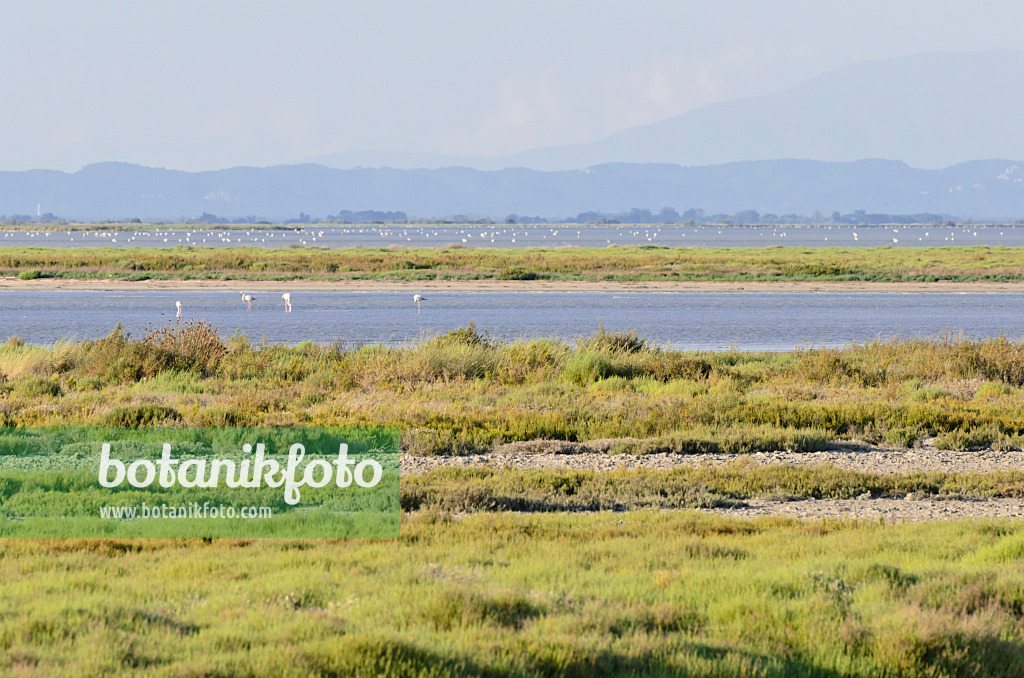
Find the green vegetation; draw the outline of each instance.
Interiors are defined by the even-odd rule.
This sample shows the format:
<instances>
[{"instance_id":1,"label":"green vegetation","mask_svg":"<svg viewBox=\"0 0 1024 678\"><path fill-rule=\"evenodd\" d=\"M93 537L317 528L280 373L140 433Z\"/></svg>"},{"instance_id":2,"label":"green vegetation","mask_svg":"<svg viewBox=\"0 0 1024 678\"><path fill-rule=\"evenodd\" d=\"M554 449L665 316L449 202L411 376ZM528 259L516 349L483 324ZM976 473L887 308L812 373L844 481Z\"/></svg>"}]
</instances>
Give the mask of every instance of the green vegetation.
<instances>
[{"instance_id":1,"label":"green vegetation","mask_svg":"<svg viewBox=\"0 0 1024 678\"><path fill-rule=\"evenodd\" d=\"M455 519L431 512L407 515L399 540L2 540L0 548L0 674L60 676L499 676L752 676L774 678L809 676L1016 676L1024 672L1023 591L1020 576L1024 529L1019 522L995 521L899 525L846 521L740 520L688 513L633 512L623 513L528 515L483 513Z\"/></svg>"},{"instance_id":2,"label":"green vegetation","mask_svg":"<svg viewBox=\"0 0 1024 678\"><path fill-rule=\"evenodd\" d=\"M570 344L553 340L495 341L471 326L402 347L251 344L247 337L220 338L209 324L188 322L158 328L138 340L118 328L103 339L38 347L13 339L0 346L0 426L117 425L259 426L393 426L402 429L405 449L420 454L480 452L509 441L621 439L611 449L616 452L749 452L778 450L819 450L838 438L909 447L925 436L936 436L936 445L951 449L1020 447L1024 441L1024 415L1019 406L1024 380L1024 343L1003 338L981 340L947 337L937 340L907 340L782 353L677 351L650 345L634 333L599 332Z\"/></svg>"},{"instance_id":3,"label":"green vegetation","mask_svg":"<svg viewBox=\"0 0 1024 678\"><path fill-rule=\"evenodd\" d=\"M240 428L151 428L146 420L112 428L78 427L0 428L0 537L278 537L396 537L399 529L399 433L396 429ZM296 472L299 494L289 504L288 493L254 470L257 484L240 486L231 484L238 461L252 459L242 445L259 443L265 449L265 458L284 469L289 463L289 448L300 443L304 455L337 461L342 443L352 467L371 458L381 470L381 478L372 488L345 486L324 473L325 485L309 483L303 474L306 466L300 463ZM187 520L111 519L102 515L112 505L140 513L143 506L176 508L179 517L186 517L193 502L218 507L219 516L191 517ZM167 453L170 458L199 460L188 483L180 466L172 469L172 479L142 476L141 484L132 483L132 466L159 461L165 444L174 448ZM234 519L252 507L267 509L258 520ZM111 468L101 463L100 443L110 443ZM97 470L101 480L114 478L112 487L97 484ZM216 465L227 459L230 471ZM215 482L206 485L207 473Z\"/></svg>"},{"instance_id":4,"label":"green vegetation","mask_svg":"<svg viewBox=\"0 0 1024 678\"><path fill-rule=\"evenodd\" d=\"M1024 472L875 474L817 468L764 467L742 460L724 467L645 471L441 469L402 480L402 535L396 540L0 539L0 675L303 676L621 676L1016 676L1024 672L1024 526L1017 520L895 525L852 521L739 520L679 510L736 505L748 499L847 498L861 495L947 498L1024 497ZM223 338L204 322L185 322L130 338L120 326L103 339L39 347L13 339L0 346L0 426L67 425L241 426L390 425L403 428L405 448L420 454L477 452L508 441L604 439L611 452L814 450L839 437L910 446L927 434L946 447L1019 446L1024 440L1024 342L947 337L773 353L675 351L651 345L635 333L598 332L574 341L497 341L471 326L402 347L252 344L245 336ZM17 457L5 454L0 479L0 507L19 498ZM68 483L56 461L50 481L24 500L54 502Z\"/></svg>"},{"instance_id":5,"label":"green vegetation","mask_svg":"<svg viewBox=\"0 0 1024 678\"><path fill-rule=\"evenodd\" d=\"M803 499L850 499L870 492L873 497L930 499L1024 498L1024 471L977 473L931 473L873 474L838 469L830 465L810 468L752 464L742 459L723 466L681 467L665 471L639 469L599 472L584 470L546 469L515 470L480 467L446 467L403 479L400 501L404 510L431 510L457 513L483 511L527 511L531 512L706 508L736 506L753 497L784 501Z\"/></svg>"},{"instance_id":6,"label":"green vegetation","mask_svg":"<svg viewBox=\"0 0 1024 678\"><path fill-rule=\"evenodd\" d=\"M153 279L322 280L431 280L684 281L868 281L872 282L943 281L1012 281L1024 279L1024 248L984 247L915 248L728 248L706 249L642 246L632 247L541 249L328 249L310 248L269 249L252 247L224 248L179 247L169 248L0 248L0 275L20 275L30 271L34 277L133 280Z\"/></svg>"}]
</instances>

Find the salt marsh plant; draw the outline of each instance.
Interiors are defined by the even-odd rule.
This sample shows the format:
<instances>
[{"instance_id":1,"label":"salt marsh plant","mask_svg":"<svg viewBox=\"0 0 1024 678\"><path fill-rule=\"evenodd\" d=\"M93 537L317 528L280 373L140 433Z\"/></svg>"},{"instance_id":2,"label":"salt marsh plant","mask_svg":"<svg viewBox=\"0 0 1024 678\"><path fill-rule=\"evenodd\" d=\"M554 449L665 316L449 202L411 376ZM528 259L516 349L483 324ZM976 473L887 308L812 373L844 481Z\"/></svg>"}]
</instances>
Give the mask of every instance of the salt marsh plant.
<instances>
[{"instance_id":1,"label":"salt marsh plant","mask_svg":"<svg viewBox=\"0 0 1024 678\"><path fill-rule=\"evenodd\" d=\"M360 279L401 280L476 280L689 281L866 281L870 282L1007 281L1024 279L1024 249L997 247L900 248L675 248L651 246L629 247L544 249L400 248L360 248L331 250L316 248L212 248L183 246L170 248L0 248L0 273L29 280L42 277L121 279L341 280Z\"/></svg>"},{"instance_id":2,"label":"salt marsh plant","mask_svg":"<svg viewBox=\"0 0 1024 678\"><path fill-rule=\"evenodd\" d=\"M764 467L741 460L723 467L646 471L446 469L403 479L401 536L395 540L169 539L0 540L0 675L159 676L519 675L524 676L1017 676L1024 673L1024 598L1019 575L1024 536L1018 520L897 525L841 520L729 519L685 510L729 506L765 495L776 499L874 497L987 498L1024 496L1021 472L872 474L821 468ZM601 441L610 452L813 450L838 437L906 444L927 435L948 446L1020 445L1024 424L1021 405L1024 344L1003 338L907 340L780 353L677 351L641 342L632 332L575 340L495 341L471 327L399 347L301 344L290 348L170 326L136 340L119 328L104 339L39 347L12 340L0 346L0 425L396 425L406 430L405 447L416 453L471 453L512 441ZM19 489L10 474L0 478L0 506ZM589 355L600 359L595 371L572 369Z\"/></svg>"},{"instance_id":3,"label":"salt marsh plant","mask_svg":"<svg viewBox=\"0 0 1024 678\"><path fill-rule=\"evenodd\" d=\"M791 353L679 351L649 344L635 334L602 331L567 343L549 339L498 341L470 326L399 347L252 344L245 336L223 339L204 323L182 323L155 330L138 340L118 328L102 339L39 347L12 341L0 346L0 417L9 425L99 424L119 418L126 407L159 406L174 412L163 420L188 425L377 425L403 428L407 448L416 453L475 452L508 442L541 439L580 441L610 438L640 440L621 447L636 452L815 450L838 438L909 447L926 438L955 449L1020 447L1024 433L1024 343L1003 338L976 340L957 336L860 344L838 349L805 348Z\"/></svg>"},{"instance_id":4,"label":"salt marsh plant","mask_svg":"<svg viewBox=\"0 0 1024 678\"><path fill-rule=\"evenodd\" d=\"M7 540L0 544L0 673L81 676L247 675L252 676L566 676L736 676L778 678L797 676L1017 676L1024 672L1020 562L1024 549L1020 524L1012 520L896 525L851 521L740 520L686 512L645 511L554 514L476 513L460 517L425 511L407 515L397 540Z\"/></svg>"}]
</instances>

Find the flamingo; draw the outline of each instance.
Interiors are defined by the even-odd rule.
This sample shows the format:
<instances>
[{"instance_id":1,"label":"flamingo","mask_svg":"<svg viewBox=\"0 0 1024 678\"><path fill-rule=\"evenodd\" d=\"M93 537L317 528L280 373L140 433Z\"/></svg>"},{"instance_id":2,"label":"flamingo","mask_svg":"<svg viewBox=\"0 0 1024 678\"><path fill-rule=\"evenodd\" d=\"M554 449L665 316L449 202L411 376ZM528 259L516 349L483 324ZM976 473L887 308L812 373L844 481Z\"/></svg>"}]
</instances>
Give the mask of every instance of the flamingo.
<instances>
[{"instance_id":1,"label":"flamingo","mask_svg":"<svg viewBox=\"0 0 1024 678\"><path fill-rule=\"evenodd\" d=\"M291 304L291 297L290 293L284 293L280 296L285 302L285 308L286 312L291 312L292 309Z\"/></svg>"},{"instance_id":2,"label":"flamingo","mask_svg":"<svg viewBox=\"0 0 1024 678\"><path fill-rule=\"evenodd\" d=\"M247 310L251 311L251 304L253 299L256 298L251 295L247 294L243 291L239 293L241 294L242 301L247 302L248 306Z\"/></svg>"},{"instance_id":3,"label":"flamingo","mask_svg":"<svg viewBox=\"0 0 1024 678\"><path fill-rule=\"evenodd\" d=\"M182 312L182 304L180 301L176 301L175 303L177 311L176 316L176 318L180 320Z\"/></svg>"},{"instance_id":4,"label":"flamingo","mask_svg":"<svg viewBox=\"0 0 1024 678\"><path fill-rule=\"evenodd\" d=\"M421 307L420 306L421 302L428 300L420 294L415 294L413 299L417 304L417 313L420 314Z\"/></svg>"}]
</instances>

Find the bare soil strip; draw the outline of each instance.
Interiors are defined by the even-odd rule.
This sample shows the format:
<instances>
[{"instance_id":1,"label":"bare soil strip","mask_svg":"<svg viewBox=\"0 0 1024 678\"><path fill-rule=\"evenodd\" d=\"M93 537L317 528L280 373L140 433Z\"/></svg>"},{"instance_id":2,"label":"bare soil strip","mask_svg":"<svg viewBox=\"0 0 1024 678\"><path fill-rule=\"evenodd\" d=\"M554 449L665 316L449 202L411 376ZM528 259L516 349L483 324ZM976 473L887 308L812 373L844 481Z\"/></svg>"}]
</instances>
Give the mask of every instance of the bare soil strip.
<instances>
[{"instance_id":1,"label":"bare soil strip","mask_svg":"<svg viewBox=\"0 0 1024 678\"><path fill-rule=\"evenodd\" d=\"M824 519L854 519L883 520L887 522L921 522L943 520L1007 518L1024 519L1024 499L990 499L977 501L956 499L902 499L866 498L862 499L813 499L784 502L761 499L745 500L746 506L726 509L707 509L711 512L737 517L775 516L813 520Z\"/></svg>"},{"instance_id":2,"label":"bare soil strip","mask_svg":"<svg viewBox=\"0 0 1024 678\"><path fill-rule=\"evenodd\" d=\"M26 280L9 276L0 278L0 290L162 291L208 289L267 291L286 289L293 291L408 292L422 291L479 292L618 292L641 293L717 293L730 292L775 293L813 292L830 293L1024 293L1024 282L877 282L837 281L739 282L717 281L696 282L564 281L442 280L407 281L365 280L331 281L313 280L269 281L229 280L154 280L134 281L46 278Z\"/></svg>"}]
</instances>

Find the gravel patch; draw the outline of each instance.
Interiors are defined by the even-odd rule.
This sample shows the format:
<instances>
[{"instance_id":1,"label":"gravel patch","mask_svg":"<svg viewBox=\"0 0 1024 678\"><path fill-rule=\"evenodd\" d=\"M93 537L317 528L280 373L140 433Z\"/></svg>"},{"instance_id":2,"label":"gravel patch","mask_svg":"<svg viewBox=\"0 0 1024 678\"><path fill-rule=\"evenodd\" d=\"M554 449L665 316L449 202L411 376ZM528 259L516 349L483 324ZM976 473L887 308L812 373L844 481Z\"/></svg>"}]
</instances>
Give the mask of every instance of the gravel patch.
<instances>
[{"instance_id":1,"label":"gravel patch","mask_svg":"<svg viewBox=\"0 0 1024 678\"><path fill-rule=\"evenodd\" d=\"M641 468L663 470L679 467L708 465L719 466L742 459L751 463L765 465L784 464L798 466L833 465L841 469L877 473L946 472L965 473L975 471L1024 470L1024 450L996 451L990 450L968 451L937 450L930 438L914 449L886 448L854 443L839 443L826 451L801 453L780 451L744 455L722 454L671 454L663 453L643 455L611 454L605 452L617 441L599 440L577 443L558 441L532 441L502 445L495 452L475 455L420 457L402 454L401 469L403 475L421 473L440 467L490 466L498 468L531 469L558 468L603 471Z\"/></svg>"},{"instance_id":2,"label":"gravel patch","mask_svg":"<svg viewBox=\"0 0 1024 678\"><path fill-rule=\"evenodd\" d=\"M878 499L812 499L783 502L760 499L745 500L745 506L719 509L705 509L708 511L738 517L776 516L814 520L821 519L855 519L884 520L888 522L925 522L929 521L988 518L1024 518L1024 500L1016 499L963 500L943 499Z\"/></svg>"},{"instance_id":3,"label":"gravel patch","mask_svg":"<svg viewBox=\"0 0 1024 678\"><path fill-rule=\"evenodd\" d=\"M604 471L639 468L660 470L703 465L720 466L740 460L765 466L781 464L797 466L831 465L843 469L873 473L950 472L955 473L1024 470L1024 450L997 451L989 450L967 451L937 450L929 439L913 449L893 449L854 443L839 443L825 451L805 453L779 451L746 455L710 454L666 454L632 455L606 453L615 440L601 440L582 443L569 443L558 441L531 441L500 446L494 453L463 456L418 457L402 454L401 475L419 474L439 467L469 467L478 466L519 469L570 469ZM833 499L782 501L759 498L745 500L742 507L707 509L716 513L741 517L776 516L809 519L836 518L884 520L890 522L948 520L971 518L1024 518L1024 499L994 499L982 500L918 498L909 495L907 499L873 498L866 495L856 499Z\"/></svg>"}]
</instances>

